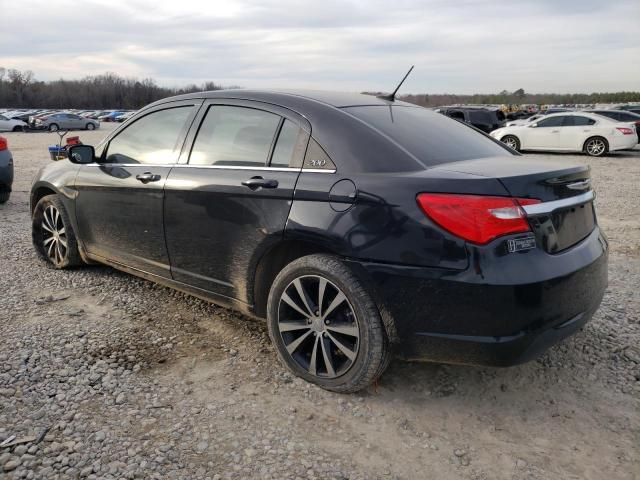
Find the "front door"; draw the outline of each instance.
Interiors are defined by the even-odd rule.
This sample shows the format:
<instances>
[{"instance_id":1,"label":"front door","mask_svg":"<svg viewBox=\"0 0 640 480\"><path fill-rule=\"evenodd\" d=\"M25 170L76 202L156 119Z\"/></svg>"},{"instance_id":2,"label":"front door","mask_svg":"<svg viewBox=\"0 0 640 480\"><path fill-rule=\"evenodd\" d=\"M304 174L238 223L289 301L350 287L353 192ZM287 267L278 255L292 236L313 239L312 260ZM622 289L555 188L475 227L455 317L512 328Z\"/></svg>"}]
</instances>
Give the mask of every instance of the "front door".
<instances>
[{"instance_id":1,"label":"front door","mask_svg":"<svg viewBox=\"0 0 640 480\"><path fill-rule=\"evenodd\" d=\"M545 118L537 122L536 127L530 126L524 131L521 148L523 149L532 148L547 149L552 150L556 149L560 150L564 148L561 137L562 127L565 116L552 116L554 117Z\"/></svg>"},{"instance_id":2,"label":"front door","mask_svg":"<svg viewBox=\"0 0 640 480\"><path fill-rule=\"evenodd\" d=\"M99 163L82 166L76 180L77 197L76 204L76 215L80 238L89 253L148 273L170 277L169 263L164 236L163 215L163 202L164 186L171 169L179 157L186 133L198 107L194 102L164 104L152 111L142 113L137 120L116 132L107 142Z\"/></svg>"},{"instance_id":3,"label":"front door","mask_svg":"<svg viewBox=\"0 0 640 480\"><path fill-rule=\"evenodd\" d=\"M229 297L247 301L247 279L258 258L282 238L292 201L294 190L309 136L308 122L294 113L277 107L252 102L234 101L215 101L202 110L202 120L197 119L195 123L199 125L187 163L177 166L171 171L165 187L165 229L173 279Z\"/></svg>"}]
</instances>

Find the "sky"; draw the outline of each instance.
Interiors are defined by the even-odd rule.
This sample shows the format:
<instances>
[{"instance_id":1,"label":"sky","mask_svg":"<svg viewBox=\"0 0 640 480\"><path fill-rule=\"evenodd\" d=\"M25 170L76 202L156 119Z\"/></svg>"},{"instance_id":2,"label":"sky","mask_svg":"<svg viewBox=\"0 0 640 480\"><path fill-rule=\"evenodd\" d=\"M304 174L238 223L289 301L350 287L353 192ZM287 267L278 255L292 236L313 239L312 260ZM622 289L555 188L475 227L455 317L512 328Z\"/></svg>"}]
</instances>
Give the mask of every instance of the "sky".
<instances>
[{"instance_id":1,"label":"sky","mask_svg":"<svg viewBox=\"0 0 640 480\"><path fill-rule=\"evenodd\" d=\"M159 85L175 87L208 81L247 88L307 88L350 91L391 91L411 65L416 66L400 93L489 93L522 88L529 93L553 93L640 90L640 0L502 0L498 1L452 0L339 1L335 0L183 0L168 2L161 0L20 0L0 0L0 67L34 71L36 79L78 78L112 71L126 77L153 78Z\"/></svg>"}]
</instances>

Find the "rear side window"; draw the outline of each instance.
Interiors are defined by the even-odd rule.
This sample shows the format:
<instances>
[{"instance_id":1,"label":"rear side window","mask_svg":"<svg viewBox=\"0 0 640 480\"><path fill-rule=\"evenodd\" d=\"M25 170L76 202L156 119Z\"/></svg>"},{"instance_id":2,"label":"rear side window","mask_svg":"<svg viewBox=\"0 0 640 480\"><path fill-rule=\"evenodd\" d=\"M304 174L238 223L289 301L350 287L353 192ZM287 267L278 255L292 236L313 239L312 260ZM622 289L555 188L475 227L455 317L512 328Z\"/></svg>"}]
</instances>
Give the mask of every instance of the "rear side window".
<instances>
[{"instance_id":1,"label":"rear side window","mask_svg":"<svg viewBox=\"0 0 640 480\"><path fill-rule=\"evenodd\" d=\"M285 119L282 124L272 156L270 166L275 167L299 168L302 164L308 139L308 134L291 121Z\"/></svg>"},{"instance_id":2,"label":"rear side window","mask_svg":"<svg viewBox=\"0 0 640 480\"><path fill-rule=\"evenodd\" d=\"M587 117L579 116L566 116L563 126L583 126L594 125L596 122L592 119Z\"/></svg>"},{"instance_id":3,"label":"rear side window","mask_svg":"<svg viewBox=\"0 0 640 480\"><path fill-rule=\"evenodd\" d=\"M541 128L548 127L555 127L562 126L565 118L567 117L565 116L556 116L554 117L546 118L542 120L537 123L537 126Z\"/></svg>"},{"instance_id":4,"label":"rear side window","mask_svg":"<svg viewBox=\"0 0 640 480\"><path fill-rule=\"evenodd\" d=\"M265 166L278 128L280 124L280 116L264 111L246 107L224 106L214 106L210 106L198 132L189 160L189 164L196 165L241 166Z\"/></svg>"},{"instance_id":5,"label":"rear side window","mask_svg":"<svg viewBox=\"0 0 640 480\"><path fill-rule=\"evenodd\" d=\"M344 110L367 123L385 135L389 137L417 158L426 166L429 166L470 159L513 154L497 142L478 132L466 125L429 110L418 107L394 106L366 106L364 107L349 107ZM393 163L393 158L388 160Z\"/></svg>"},{"instance_id":6,"label":"rear side window","mask_svg":"<svg viewBox=\"0 0 640 480\"><path fill-rule=\"evenodd\" d=\"M136 121L123 130L109 142L106 155L106 163L135 164L153 164L160 165L176 163L180 148L178 144L186 125L187 120L193 112L194 106L185 106L152 112Z\"/></svg>"}]
</instances>

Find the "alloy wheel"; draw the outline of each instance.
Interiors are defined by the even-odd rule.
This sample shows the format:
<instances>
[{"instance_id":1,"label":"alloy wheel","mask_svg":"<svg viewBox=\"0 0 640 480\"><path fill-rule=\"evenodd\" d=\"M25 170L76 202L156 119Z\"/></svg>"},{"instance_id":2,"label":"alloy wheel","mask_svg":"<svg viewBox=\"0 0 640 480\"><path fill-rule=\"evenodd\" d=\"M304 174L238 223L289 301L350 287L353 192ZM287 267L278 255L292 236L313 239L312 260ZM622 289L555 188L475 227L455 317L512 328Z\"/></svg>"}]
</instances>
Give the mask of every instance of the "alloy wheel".
<instances>
[{"instance_id":1,"label":"alloy wheel","mask_svg":"<svg viewBox=\"0 0 640 480\"><path fill-rule=\"evenodd\" d=\"M55 206L49 204L44 211L41 226L42 226L43 250L46 255L53 264L58 265L62 264L66 257L68 249L68 240L65 226L59 211Z\"/></svg>"},{"instance_id":2,"label":"alloy wheel","mask_svg":"<svg viewBox=\"0 0 640 480\"><path fill-rule=\"evenodd\" d=\"M307 275L296 278L286 287L281 296L278 308L278 329L286 351L296 364L311 375L323 378L335 378L344 374L352 367L357 357L360 341L360 330L358 320L352 307L344 293L333 283L319 275Z\"/></svg>"},{"instance_id":3,"label":"alloy wheel","mask_svg":"<svg viewBox=\"0 0 640 480\"><path fill-rule=\"evenodd\" d=\"M508 137L503 140L503 141L508 147L514 150L518 149L517 148L517 142L515 138L513 137Z\"/></svg>"},{"instance_id":4,"label":"alloy wheel","mask_svg":"<svg viewBox=\"0 0 640 480\"><path fill-rule=\"evenodd\" d=\"M591 139L587 144L586 149L589 154L594 156L598 156L604 153L606 147L604 142L600 139Z\"/></svg>"}]
</instances>

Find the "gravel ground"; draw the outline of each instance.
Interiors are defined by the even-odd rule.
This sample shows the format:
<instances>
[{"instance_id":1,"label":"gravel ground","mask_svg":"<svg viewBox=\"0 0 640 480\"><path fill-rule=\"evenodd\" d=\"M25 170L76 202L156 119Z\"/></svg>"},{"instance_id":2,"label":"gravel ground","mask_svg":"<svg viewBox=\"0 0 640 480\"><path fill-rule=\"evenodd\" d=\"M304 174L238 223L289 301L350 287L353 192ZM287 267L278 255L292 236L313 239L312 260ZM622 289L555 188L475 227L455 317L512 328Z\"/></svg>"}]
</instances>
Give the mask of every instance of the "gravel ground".
<instances>
[{"instance_id":1,"label":"gravel ground","mask_svg":"<svg viewBox=\"0 0 640 480\"><path fill-rule=\"evenodd\" d=\"M377 386L357 395L345 396L329 393L290 376L278 363L263 323L108 268L93 267L63 272L51 270L36 258L31 246L27 193L36 170L48 162L46 146L58 140L54 134L6 134L16 161L16 185L10 201L0 209L0 442L14 435L20 443L0 448L0 477L36 479L249 479L413 479L417 478L458 479L640 479L640 203L640 151L621 153L597 160L573 155L552 155L563 163L589 163L593 170L600 220L611 241L610 284L601 309L582 332L554 348L537 361L507 369L394 362ZM109 126L100 131L80 133L85 143L97 143Z\"/></svg>"}]
</instances>

